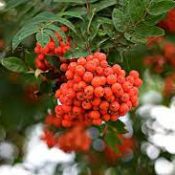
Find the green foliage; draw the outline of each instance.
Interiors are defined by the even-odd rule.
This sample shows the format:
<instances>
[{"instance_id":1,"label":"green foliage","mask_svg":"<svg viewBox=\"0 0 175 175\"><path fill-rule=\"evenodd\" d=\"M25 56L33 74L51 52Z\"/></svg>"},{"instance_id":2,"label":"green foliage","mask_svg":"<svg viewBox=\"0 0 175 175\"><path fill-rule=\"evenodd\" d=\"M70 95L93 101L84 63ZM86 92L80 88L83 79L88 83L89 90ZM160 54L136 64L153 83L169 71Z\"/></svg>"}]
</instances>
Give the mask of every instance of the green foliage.
<instances>
[{"instance_id":1,"label":"green foliage","mask_svg":"<svg viewBox=\"0 0 175 175\"><path fill-rule=\"evenodd\" d=\"M12 46L13 50L27 37L33 34L36 34L36 39L42 46L46 45L49 40L49 37L53 38L53 34L52 34L47 31L44 30L46 29L50 29L52 32L52 30L55 32L59 32L61 36L65 39L65 35L64 32L62 32L58 26L54 25L56 22L66 26L76 32L75 28L72 23L68 20L66 19L53 14L54 13L46 12L42 12L32 19L26 22L26 23L18 32L14 37L12 42Z\"/></svg>"},{"instance_id":2,"label":"green foliage","mask_svg":"<svg viewBox=\"0 0 175 175\"><path fill-rule=\"evenodd\" d=\"M22 60L16 57L9 57L5 58L2 58L1 60L1 64L9 70L15 72L25 72L27 71L27 67L26 66Z\"/></svg>"}]
</instances>

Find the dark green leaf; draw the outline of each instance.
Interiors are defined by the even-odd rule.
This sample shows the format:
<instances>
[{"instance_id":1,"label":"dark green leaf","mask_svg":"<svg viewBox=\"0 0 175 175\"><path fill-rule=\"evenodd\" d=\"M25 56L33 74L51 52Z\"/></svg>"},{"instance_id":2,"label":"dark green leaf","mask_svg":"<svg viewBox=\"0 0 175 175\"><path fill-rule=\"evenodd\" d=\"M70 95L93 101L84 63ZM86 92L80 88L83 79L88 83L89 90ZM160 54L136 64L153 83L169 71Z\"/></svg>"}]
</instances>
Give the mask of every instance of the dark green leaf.
<instances>
[{"instance_id":1,"label":"dark green leaf","mask_svg":"<svg viewBox=\"0 0 175 175\"><path fill-rule=\"evenodd\" d=\"M44 46L49 42L50 38L48 34L49 33L46 33L43 29L42 31L36 34L36 39L41 45L41 46L45 47Z\"/></svg>"},{"instance_id":2,"label":"dark green leaf","mask_svg":"<svg viewBox=\"0 0 175 175\"><path fill-rule=\"evenodd\" d=\"M19 58L15 57L6 57L8 58L4 58L1 60L1 64L9 70L15 72L26 72L27 70L27 68L23 61Z\"/></svg>"},{"instance_id":3,"label":"dark green leaf","mask_svg":"<svg viewBox=\"0 0 175 175\"><path fill-rule=\"evenodd\" d=\"M121 143L119 138L117 137L116 133L110 130L107 130L107 132L104 138L105 141L108 146L112 148L115 153L119 153L119 151L117 147L117 145L119 145Z\"/></svg>"},{"instance_id":4,"label":"dark green leaf","mask_svg":"<svg viewBox=\"0 0 175 175\"><path fill-rule=\"evenodd\" d=\"M57 14L60 16L68 16L82 19L83 21L83 19L80 13L75 11L65 11L67 12L59 13Z\"/></svg>"},{"instance_id":5,"label":"dark green leaf","mask_svg":"<svg viewBox=\"0 0 175 175\"><path fill-rule=\"evenodd\" d=\"M8 10L16 7L27 2L29 0L8 0L6 3L6 9L4 10Z\"/></svg>"},{"instance_id":6,"label":"dark green leaf","mask_svg":"<svg viewBox=\"0 0 175 175\"><path fill-rule=\"evenodd\" d=\"M142 18L145 12L145 7L146 9L145 5L145 1L143 0L129 0L127 8L128 13L128 17L129 17L131 21L136 22Z\"/></svg>"},{"instance_id":7,"label":"dark green leaf","mask_svg":"<svg viewBox=\"0 0 175 175\"><path fill-rule=\"evenodd\" d=\"M153 0L149 9L149 13L153 15L159 15L167 12L172 8L175 6L175 2L172 0Z\"/></svg>"},{"instance_id":8,"label":"dark green leaf","mask_svg":"<svg viewBox=\"0 0 175 175\"><path fill-rule=\"evenodd\" d=\"M108 7L112 6L116 4L116 0L103 0L101 1L100 1L96 3L91 5L92 10L93 9L96 9L95 12L98 12Z\"/></svg>"},{"instance_id":9,"label":"dark green leaf","mask_svg":"<svg viewBox=\"0 0 175 175\"><path fill-rule=\"evenodd\" d=\"M62 24L66 26L70 29L74 31L76 34L76 30L73 24L68 20L64 18L59 17L58 16L56 21L61 23Z\"/></svg>"},{"instance_id":10,"label":"dark green leaf","mask_svg":"<svg viewBox=\"0 0 175 175\"><path fill-rule=\"evenodd\" d=\"M88 52L86 51L84 51L80 49L77 49L66 53L64 56L64 57L68 59L77 58L83 56L87 56L88 54Z\"/></svg>"},{"instance_id":11,"label":"dark green leaf","mask_svg":"<svg viewBox=\"0 0 175 175\"><path fill-rule=\"evenodd\" d=\"M121 10L117 9L114 9L112 15L112 19L114 26L115 27L117 31L122 32L126 29L127 25L126 24L126 18L124 14Z\"/></svg>"},{"instance_id":12,"label":"dark green leaf","mask_svg":"<svg viewBox=\"0 0 175 175\"><path fill-rule=\"evenodd\" d=\"M115 122L110 121L112 122L108 122L108 125L113 128L113 129L117 131L117 133L122 134L124 134L128 132L126 129L125 124L120 120L118 120Z\"/></svg>"},{"instance_id":13,"label":"dark green leaf","mask_svg":"<svg viewBox=\"0 0 175 175\"><path fill-rule=\"evenodd\" d=\"M12 47L14 51L18 45L27 37L33 34L38 32L39 30L37 25L33 25L29 26L26 26L24 27L20 30L18 32L13 38L12 43Z\"/></svg>"}]
</instances>

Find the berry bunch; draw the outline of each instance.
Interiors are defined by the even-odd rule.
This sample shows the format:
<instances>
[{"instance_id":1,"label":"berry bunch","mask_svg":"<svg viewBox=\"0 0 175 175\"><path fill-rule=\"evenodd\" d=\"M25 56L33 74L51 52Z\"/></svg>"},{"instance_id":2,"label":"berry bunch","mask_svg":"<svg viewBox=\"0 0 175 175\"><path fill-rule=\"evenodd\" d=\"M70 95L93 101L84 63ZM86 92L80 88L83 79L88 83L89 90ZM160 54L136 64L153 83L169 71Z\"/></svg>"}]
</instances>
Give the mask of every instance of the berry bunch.
<instances>
[{"instance_id":1,"label":"berry bunch","mask_svg":"<svg viewBox=\"0 0 175 175\"><path fill-rule=\"evenodd\" d=\"M161 52L161 54L159 53L154 55L146 56L144 59L144 65L151 67L156 73L162 73L165 69L168 66L174 68L175 66L175 44L172 43L163 39L158 38L158 40L157 41L156 38L153 40L151 40L151 48L149 44L150 49L153 49L154 51L154 46L156 47L156 51L158 48L160 53Z\"/></svg>"},{"instance_id":2,"label":"berry bunch","mask_svg":"<svg viewBox=\"0 0 175 175\"><path fill-rule=\"evenodd\" d=\"M135 142L133 138L126 138L122 135L118 135L117 137L119 138L121 143L120 145L116 145L116 147L119 151L120 152L116 153L109 147L106 147L104 153L105 151L105 156L109 164L112 164L116 162L119 158L127 156L131 153L134 148L135 143L133 142Z\"/></svg>"},{"instance_id":3,"label":"berry bunch","mask_svg":"<svg viewBox=\"0 0 175 175\"><path fill-rule=\"evenodd\" d=\"M76 151L77 152L83 151L84 152L88 151L90 149L91 141L90 137L85 128L79 125L77 126L72 128L66 132L62 134L58 137L57 143L60 149L64 150L66 152Z\"/></svg>"},{"instance_id":4,"label":"berry bunch","mask_svg":"<svg viewBox=\"0 0 175 175\"><path fill-rule=\"evenodd\" d=\"M55 107L56 118L60 120L60 127L71 127L77 124L82 122L86 125L101 125L102 121L108 121L110 120L115 121L121 116L125 115L132 107L136 107L138 104L138 87L141 87L142 81L139 77L139 73L136 71L131 71L127 77L126 72L118 65L109 66L107 60L106 55L103 53L97 52L92 55L89 55L85 58L81 57L76 61L69 64L63 63L60 68L61 70L65 72L66 78L68 79L67 83L63 83L60 87L56 92L55 96L62 104Z\"/></svg>"},{"instance_id":5,"label":"berry bunch","mask_svg":"<svg viewBox=\"0 0 175 175\"><path fill-rule=\"evenodd\" d=\"M36 59L35 60L35 66L40 69L44 71L48 70L51 66L48 61L47 62L46 56L59 56L59 57L64 55L70 48L70 38L68 37L66 42L64 42L61 36L57 33L55 34L58 40L59 45L57 46L53 39L51 38L48 44L44 47L43 47L38 43L36 43L36 47L35 47L34 51L37 55ZM63 31L67 31L66 28L62 28Z\"/></svg>"},{"instance_id":6,"label":"berry bunch","mask_svg":"<svg viewBox=\"0 0 175 175\"><path fill-rule=\"evenodd\" d=\"M175 73L172 73L172 74L166 77L164 84L164 95L166 96L170 96L175 94Z\"/></svg>"},{"instance_id":7,"label":"berry bunch","mask_svg":"<svg viewBox=\"0 0 175 175\"><path fill-rule=\"evenodd\" d=\"M175 33L175 8L174 8L170 10L167 15L166 18L159 23L159 26L163 28L169 32L174 33Z\"/></svg>"}]
</instances>

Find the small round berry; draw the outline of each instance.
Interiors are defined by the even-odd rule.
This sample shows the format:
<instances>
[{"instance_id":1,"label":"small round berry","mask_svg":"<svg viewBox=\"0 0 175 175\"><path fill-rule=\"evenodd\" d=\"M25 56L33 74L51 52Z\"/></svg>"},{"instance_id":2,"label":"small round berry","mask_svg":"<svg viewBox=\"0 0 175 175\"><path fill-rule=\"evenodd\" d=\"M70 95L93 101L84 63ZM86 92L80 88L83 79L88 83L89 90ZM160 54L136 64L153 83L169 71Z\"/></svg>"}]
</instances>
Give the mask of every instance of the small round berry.
<instances>
[{"instance_id":1,"label":"small round berry","mask_svg":"<svg viewBox=\"0 0 175 175\"><path fill-rule=\"evenodd\" d=\"M104 89L100 86L101 87L96 87L94 91L95 96L98 97L102 97L104 94Z\"/></svg>"},{"instance_id":2,"label":"small round berry","mask_svg":"<svg viewBox=\"0 0 175 175\"><path fill-rule=\"evenodd\" d=\"M68 68L68 64L64 63L62 65L61 63L60 69L62 72L66 72Z\"/></svg>"},{"instance_id":3,"label":"small round berry","mask_svg":"<svg viewBox=\"0 0 175 175\"><path fill-rule=\"evenodd\" d=\"M108 84L112 84L116 83L117 79L115 75L113 74L109 75L107 77L107 82Z\"/></svg>"},{"instance_id":4,"label":"small round berry","mask_svg":"<svg viewBox=\"0 0 175 175\"><path fill-rule=\"evenodd\" d=\"M92 104L91 103L87 101L83 101L82 104L83 109L88 110L92 108Z\"/></svg>"},{"instance_id":5,"label":"small round berry","mask_svg":"<svg viewBox=\"0 0 175 175\"><path fill-rule=\"evenodd\" d=\"M91 111L89 115L91 119L99 119L100 117L100 113L97 111Z\"/></svg>"},{"instance_id":6,"label":"small round berry","mask_svg":"<svg viewBox=\"0 0 175 175\"><path fill-rule=\"evenodd\" d=\"M83 80L88 83L92 81L93 77L93 74L90 72L85 72L83 76Z\"/></svg>"},{"instance_id":7,"label":"small round berry","mask_svg":"<svg viewBox=\"0 0 175 175\"><path fill-rule=\"evenodd\" d=\"M85 71L85 68L81 65L77 65L75 69L75 73L76 73L81 76L84 75Z\"/></svg>"}]
</instances>

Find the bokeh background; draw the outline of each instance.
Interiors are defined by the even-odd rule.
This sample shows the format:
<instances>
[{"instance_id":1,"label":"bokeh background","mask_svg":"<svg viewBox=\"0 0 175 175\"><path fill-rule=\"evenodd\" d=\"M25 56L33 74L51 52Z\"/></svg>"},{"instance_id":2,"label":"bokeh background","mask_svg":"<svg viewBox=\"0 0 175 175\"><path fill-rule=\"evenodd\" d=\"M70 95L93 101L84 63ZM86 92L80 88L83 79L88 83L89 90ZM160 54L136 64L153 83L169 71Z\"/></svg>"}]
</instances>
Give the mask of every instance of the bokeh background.
<instances>
[{"instance_id":1,"label":"bokeh background","mask_svg":"<svg viewBox=\"0 0 175 175\"><path fill-rule=\"evenodd\" d=\"M121 156L111 154L110 150L106 150L103 141L98 138L98 130L92 127L90 130L93 142L92 147L98 152L80 156L76 156L74 152L70 153L66 153L57 148L53 148L49 149L45 143L40 139L43 132L43 122L46 112L50 110L54 104L50 97L54 88L54 84L50 84L43 82L39 92L38 87L39 82L30 75L14 73L9 71L0 64L0 175L57 175L61 174L66 175L91 174L89 167L100 167L102 171L93 175L120 175L175 175L175 79L175 8L165 17L167 19L158 25L162 26L166 31L166 36L157 38L149 38L147 46L137 46L121 60L121 65L126 69L137 69L141 74L144 82L140 92L140 105L136 110L129 113L121 119L126 125L129 132L123 136L125 141L121 149L123 151ZM16 16L16 12L14 8L6 13L2 13L6 8L6 1L0 0L0 58L9 53L8 45L13 35L16 31L22 14ZM34 56L29 52L25 52L26 59L32 63ZM19 47L15 54L24 54L25 50L23 47ZM24 43L24 47L33 41L31 37ZM101 153L106 151L106 156Z\"/></svg>"}]
</instances>

